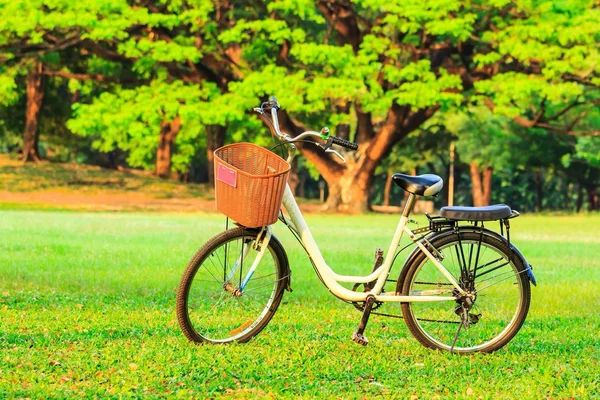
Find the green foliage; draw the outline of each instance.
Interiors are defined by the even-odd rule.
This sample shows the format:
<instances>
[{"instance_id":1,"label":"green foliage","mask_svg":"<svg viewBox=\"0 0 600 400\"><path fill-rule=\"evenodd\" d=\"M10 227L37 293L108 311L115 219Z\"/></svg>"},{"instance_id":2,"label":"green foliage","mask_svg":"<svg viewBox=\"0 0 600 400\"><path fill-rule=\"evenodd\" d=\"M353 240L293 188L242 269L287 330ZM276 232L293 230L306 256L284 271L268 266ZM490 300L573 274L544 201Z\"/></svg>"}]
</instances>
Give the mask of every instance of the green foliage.
<instances>
[{"instance_id":1,"label":"green foliage","mask_svg":"<svg viewBox=\"0 0 600 400\"><path fill-rule=\"evenodd\" d=\"M597 168L600 168L600 137L579 137L575 148L576 152L576 157L583 160L587 161L591 165Z\"/></svg>"},{"instance_id":2,"label":"green foliage","mask_svg":"<svg viewBox=\"0 0 600 400\"><path fill-rule=\"evenodd\" d=\"M0 106L9 106L13 104L18 100L19 96L14 78L5 75L0 77L0 93L2 93L0 97Z\"/></svg>"},{"instance_id":3,"label":"green foliage","mask_svg":"<svg viewBox=\"0 0 600 400\"><path fill-rule=\"evenodd\" d=\"M471 109L468 113L459 113L448 115L446 121L446 126L458 139L456 143L456 149L462 160L467 163L475 162L482 167L491 167L498 169L517 163L521 163L520 157L526 157L530 154L526 151L514 151L522 145L519 137L514 133L514 127L507 118L496 117L486 108Z\"/></svg>"},{"instance_id":4,"label":"green foliage","mask_svg":"<svg viewBox=\"0 0 600 400\"><path fill-rule=\"evenodd\" d=\"M428 171L428 166L440 159L446 159L450 141L454 138L447 130L442 128L438 125L424 126L422 130L415 131L410 134L402 141L400 145L394 147L389 154L377 169L376 173L400 172L409 174L414 170L418 170L425 166ZM435 169L429 173L436 173ZM443 175L442 171L437 171L438 173Z\"/></svg>"},{"instance_id":5,"label":"green foliage","mask_svg":"<svg viewBox=\"0 0 600 400\"><path fill-rule=\"evenodd\" d=\"M528 68L528 72L514 72L509 68L496 74L491 80L486 80L475 83L477 92L495 100L497 113L511 117L522 114L523 110L533 105L539 106L542 98L547 108L560 109L576 99L581 100L597 99L599 95L597 87L600 82L600 50L597 45L600 40L600 11L588 0L577 0L566 2L536 1L523 1L516 3L518 12L527 18L493 18L498 29L485 31L481 36L481 40L493 48L491 52L483 52L476 55L475 60L481 67L502 63L520 63ZM597 88L589 89L579 83L587 81Z\"/></svg>"},{"instance_id":6,"label":"green foliage","mask_svg":"<svg viewBox=\"0 0 600 400\"><path fill-rule=\"evenodd\" d=\"M80 135L94 137L93 147L106 153L117 148L128 151L128 163L133 166L152 170L158 145L158 135L162 122L169 122L177 117L181 118L182 128L176 139L178 151L173 160L173 169L185 173L189 167L190 160L195 154L199 139L204 132L202 127L207 124L215 124L221 122L219 112L209 103L218 91L213 85L207 84L203 87L187 85L180 81L171 83L156 79L150 85L118 90L114 93L106 92L101 95L90 105L79 104L74 107L75 118L68 122L69 129Z\"/></svg>"},{"instance_id":7,"label":"green foliage","mask_svg":"<svg viewBox=\"0 0 600 400\"><path fill-rule=\"evenodd\" d=\"M444 113L436 121L457 136L460 157L507 170L536 164L554 170L562 157L565 169L573 162L598 167L596 140L584 139L560 141L548 135L553 151L543 151L544 131L522 130L504 118L523 118L552 126L568 126L572 130L595 131L600 124L600 49L600 12L592 0L560 2L539 0L419 1L357 0L350 2L313 2L306 0L270 0L257 4L245 1L167 0L145 5L121 0L80 1L54 0L0 1L0 24L0 106L5 110L23 103L25 74L40 59L48 71L102 77L102 82L69 79L68 90L80 97L72 112L61 105L44 114L50 135L66 137L64 144L77 141L58 127L71 117L68 128L92 142L95 150L103 152L119 149L126 152L131 167L152 168L161 122L181 116L183 123L173 158L174 169L185 172L206 146L205 126L210 123L228 127L227 140L248 140L268 145L266 131L248 111L274 93L290 116L312 128L344 122L356 128L356 111L369 113L376 133L392 109L407 108L405 115L422 111ZM415 149L421 156L412 162L409 150L395 154L394 163L408 169L429 163L445 150L428 141L431 131L418 124L408 128L422 133L408 136L401 148ZM67 89L55 82L45 102L66 105ZM19 126L11 121L2 121L5 141L14 147ZM493 115L481 107L493 108Z\"/></svg>"},{"instance_id":8,"label":"green foliage","mask_svg":"<svg viewBox=\"0 0 600 400\"><path fill-rule=\"evenodd\" d=\"M7 68L4 66L0 65L0 152L6 152L9 150L21 145L22 139L19 130L23 128L23 124L18 119L16 111L20 100L23 94L23 90L19 88L15 79L15 69Z\"/></svg>"},{"instance_id":9,"label":"green foliage","mask_svg":"<svg viewBox=\"0 0 600 400\"><path fill-rule=\"evenodd\" d=\"M296 3L276 2L272 8L285 14L286 18L282 20L239 20L233 29L223 32L219 38L224 42L239 41L248 66L253 71L244 76L243 83L230 83L230 90L236 96L247 98L249 94L259 95L275 93L287 110L293 113L317 113L325 110L330 114L332 105L350 102L360 103L363 109L382 116L394 102L400 105L408 105L417 109L440 105L446 107L459 104L463 97L458 90L462 85L457 75L447 73L444 69L432 68L430 61L426 58L412 62L405 59L409 55L402 50L403 45L395 39L399 33L406 33L407 20L419 27L425 26L434 35L465 36L467 22L473 20L473 14L467 14L456 19L456 25L441 24L439 17L459 8L458 2L450 4L438 4L433 10L416 3L406 6L395 6L385 2L358 2L358 7L364 7L369 19L375 12L387 12L386 17L373 29L373 33L362 36L360 48L355 51L347 44L323 43L321 36L328 27L322 18L312 18L309 23L297 22L307 15L305 7L293 8ZM287 68L272 68L274 52L283 39L291 44ZM419 38L418 32L409 29L410 37L405 42ZM330 119L329 115L322 115L323 120ZM382 71L386 80L380 79Z\"/></svg>"}]
</instances>

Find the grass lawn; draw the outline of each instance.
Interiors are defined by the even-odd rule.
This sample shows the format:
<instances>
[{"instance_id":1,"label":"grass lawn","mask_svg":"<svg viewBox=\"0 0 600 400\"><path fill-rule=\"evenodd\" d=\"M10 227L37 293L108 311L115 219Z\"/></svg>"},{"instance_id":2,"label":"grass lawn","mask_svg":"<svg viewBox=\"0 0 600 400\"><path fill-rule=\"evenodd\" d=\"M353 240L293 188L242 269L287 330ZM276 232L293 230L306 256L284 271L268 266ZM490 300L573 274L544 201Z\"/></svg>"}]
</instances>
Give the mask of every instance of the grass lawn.
<instances>
[{"instance_id":1,"label":"grass lawn","mask_svg":"<svg viewBox=\"0 0 600 400\"><path fill-rule=\"evenodd\" d=\"M491 355L460 356L427 350L411 337L401 320L373 316L366 331L371 343L365 348L349 340L360 319L360 312L332 297L322 287L303 251L283 225L274 229L286 247L291 264L293 293L286 293L277 314L266 329L250 343L225 346L196 346L187 342L178 328L174 310L176 287L189 258L205 241L224 228L224 217L209 214L135 213L0 210L0 398L124 397L129 398L177 397L274 398L284 397L323 398L594 398L600 393L600 257L600 215L564 216L523 216L513 221L512 239L534 267L539 286L532 289L532 306L524 327L507 347ZM356 217L311 215L307 219L327 261L339 273L369 272L375 247L388 247L398 216L372 215ZM388 304L381 311L397 312L400 306ZM399 257L392 273L398 275L403 258Z\"/></svg>"}]
</instances>

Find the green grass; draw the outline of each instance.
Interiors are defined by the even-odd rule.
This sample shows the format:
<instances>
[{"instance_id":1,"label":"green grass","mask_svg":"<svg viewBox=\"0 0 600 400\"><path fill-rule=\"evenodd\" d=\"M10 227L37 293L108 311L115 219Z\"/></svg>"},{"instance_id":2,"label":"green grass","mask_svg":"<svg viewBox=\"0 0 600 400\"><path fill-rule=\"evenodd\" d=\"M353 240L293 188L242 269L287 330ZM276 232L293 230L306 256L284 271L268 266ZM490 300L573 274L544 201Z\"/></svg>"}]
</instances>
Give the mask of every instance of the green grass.
<instances>
[{"instance_id":1,"label":"green grass","mask_svg":"<svg viewBox=\"0 0 600 400\"><path fill-rule=\"evenodd\" d=\"M174 311L176 287L187 261L206 240L224 228L224 218L216 215L69 212L0 210L0 398L124 397L129 398L177 397L278 398L288 396L311 398L448 398L594 398L600 391L600 322L598 289L600 281L600 215L524 217L513 220L512 239L532 264L539 283L533 290L530 314L520 333L502 350L490 355L459 356L427 350L411 337L401 320L373 317L366 331L371 343L365 349L349 340L361 317L358 311L327 294L299 246L282 225L274 229L287 249L293 272L292 281L293 293L285 293L281 307L267 328L250 344L223 346L196 346L187 342L179 330ZM378 215L356 216L312 216L307 219L327 261L340 273L369 272L375 247L387 248L398 217ZM397 311L398 305L386 305L388 312ZM400 259L394 273L399 273Z\"/></svg>"}]
</instances>

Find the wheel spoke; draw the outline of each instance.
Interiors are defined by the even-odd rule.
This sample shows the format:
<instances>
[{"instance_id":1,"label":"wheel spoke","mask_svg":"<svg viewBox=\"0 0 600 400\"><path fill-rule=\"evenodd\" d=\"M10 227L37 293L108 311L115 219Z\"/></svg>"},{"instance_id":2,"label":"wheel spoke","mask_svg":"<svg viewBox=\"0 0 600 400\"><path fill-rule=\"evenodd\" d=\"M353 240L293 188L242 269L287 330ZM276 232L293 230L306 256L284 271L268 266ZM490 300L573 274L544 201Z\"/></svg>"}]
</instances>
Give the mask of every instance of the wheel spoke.
<instances>
[{"instance_id":1,"label":"wheel spoke","mask_svg":"<svg viewBox=\"0 0 600 400\"><path fill-rule=\"evenodd\" d=\"M247 247L248 256L255 260L257 252L252 246L245 246L244 242L256 240L256 232L235 228L214 238L194 257L182 279L178 293L177 311L179 323L185 335L192 341L205 341L221 343L233 341L246 341L259 332L271 318L279 303L283 294L284 277L282 277L283 250L276 250L273 246L273 238L256 269L256 273L248 282L244 291L239 291L240 277L243 273L241 264L237 267L240 271L227 278L231 273L234 264L240 260L241 250ZM225 259L229 265L224 264Z\"/></svg>"},{"instance_id":2,"label":"wheel spoke","mask_svg":"<svg viewBox=\"0 0 600 400\"><path fill-rule=\"evenodd\" d=\"M506 252L508 247L497 239L474 232L462 232L459 240L458 235L447 236L432 241L432 245L445 256L443 264L453 276L459 275L462 289L472 293L472 304L459 299L455 302L418 302L404 303L402 307L404 318L412 333L424 344L431 347L462 353L468 353L476 351L492 351L501 347L512 338L525 319L529 302L529 284L521 275L525 270L521 263L510 262ZM439 294L441 290L452 286L442 274L424 255L410 266L402 289L404 294L422 293ZM464 274L465 272L478 274L476 280Z\"/></svg>"}]
</instances>

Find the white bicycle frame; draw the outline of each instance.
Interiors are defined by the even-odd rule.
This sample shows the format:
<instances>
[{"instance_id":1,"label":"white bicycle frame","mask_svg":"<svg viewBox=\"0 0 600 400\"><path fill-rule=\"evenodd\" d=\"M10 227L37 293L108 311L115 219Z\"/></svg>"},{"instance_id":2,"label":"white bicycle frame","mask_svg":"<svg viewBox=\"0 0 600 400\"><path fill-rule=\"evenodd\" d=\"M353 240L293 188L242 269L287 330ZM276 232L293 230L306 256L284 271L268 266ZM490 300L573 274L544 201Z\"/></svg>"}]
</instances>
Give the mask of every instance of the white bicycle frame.
<instances>
[{"instance_id":1,"label":"white bicycle frame","mask_svg":"<svg viewBox=\"0 0 600 400\"><path fill-rule=\"evenodd\" d=\"M354 302L366 301L367 296L374 295L377 302L422 302L455 301L458 296L440 296L449 293L448 289L437 289L415 292L411 295L400 295L396 292L383 292L383 288L389 275L397 248L404 233L408 234L411 239L447 279L461 296L468 296L467 292L461 288L457 281L435 256L418 240L415 235L407 226L408 217L413 207L416 196L411 193L408 198L403 212L391 242L383 264L369 275L365 276L352 276L340 275L335 272L327 265L301 212L288 184L286 184L282 205L288 214L289 218L282 214L284 221L297 233L302 244L306 250L323 282L331 293L341 299ZM267 226L265 235L259 237L261 250L257 255L250 270L246 274L240 289L242 291L260 262L272 236L271 226ZM276 108L272 112L273 128L280 139L288 142L290 146L290 152L287 162L291 163L294 155L295 147L291 138L279 130ZM343 287L339 282L354 283L367 283L376 281L375 286L368 292L356 292ZM320 137L319 133L312 131L307 131L295 138L310 136ZM332 152L343 159L342 155L328 148L327 152ZM246 254L243 250L241 257L245 258ZM233 270L237 270L239 260Z\"/></svg>"},{"instance_id":2,"label":"white bicycle frame","mask_svg":"<svg viewBox=\"0 0 600 400\"><path fill-rule=\"evenodd\" d=\"M281 205L287 211L289 218L282 214L285 223L297 233L323 282L331 293L341 299L354 302L365 301L368 295L375 295L375 301L382 302L420 302L453 301L458 297L452 296L440 296L448 292L448 289L435 289L423 291L409 295L400 295L396 292L382 292L384 286L390 272L397 248L404 233L408 234L411 239L448 280L461 295L467 295L455 279L435 256L418 240L413 232L407 226L408 216L416 198L415 194L410 194L388 250L387 255L382 265L368 276L353 276L339 275L328 266L323 257L287 183ZM266 226L264 236L257 238L260 242L259 251L249 270L246 274L240 287L242 291L259 264L267 248L272 235L272 226ZM343 287L339 282L356 283L366 283L376 281L375 285L370 292L356 292ZM230 277L237 269L241 262L238 260L230 273ZM239 259L246 258L248 251L243 249Z\"/></svg>"},{"instance_id":3,"label":"white bicycle frame","mask_svg":"<svg viewBox=\"0 0 600 400\"><path fill-rule=\"evenodd\" d=\"M349 301L365 301L368 295L374 295L377 302L424 302L457 300L455 296L439 296L439 294L447 293L447 289L423 291L417 295L404 296L394 292L381 292L389 275L395 254L403 234L407 233L412 240L435 265L461 295L467 295L454 278L447 270L416 237L414 233L407 227L408 217L416 196L411 194L408 200L395 232L383 264L368 276L353 276L339 275L330 268L325 261L317 245L288 185L286 185L282 203L283 207L289 214L289 218L285 217L285 222L295 230L308 254L314 263L315 267L323 282L331 293L341 299ZM368 283L376 280L376 284L370 292L356 292L343 287L339 282L360 283Z\"/></svg>"}]
</instances>

